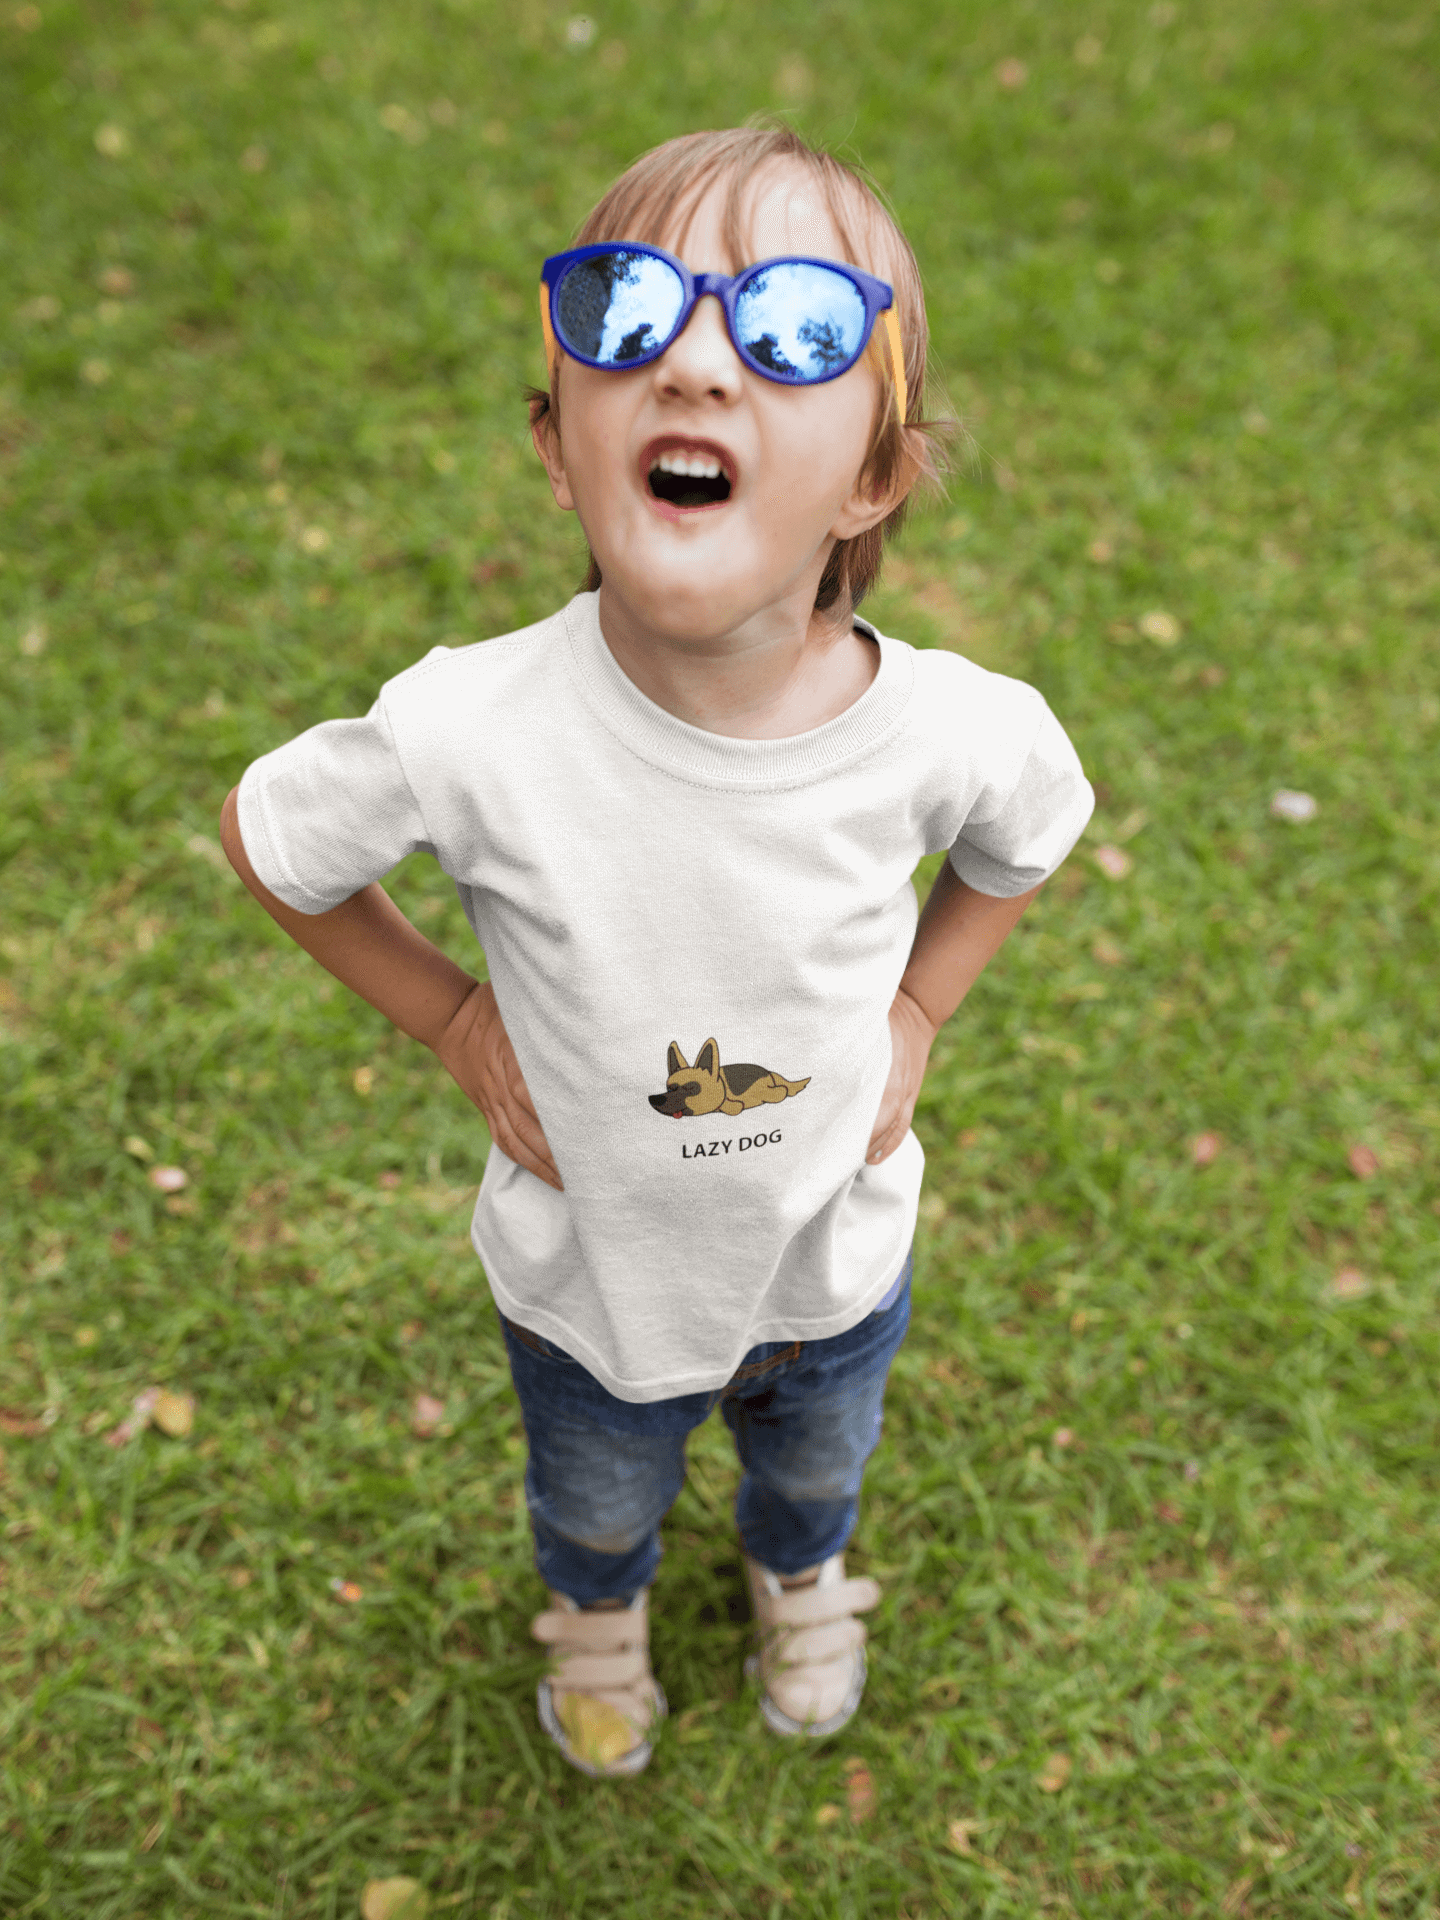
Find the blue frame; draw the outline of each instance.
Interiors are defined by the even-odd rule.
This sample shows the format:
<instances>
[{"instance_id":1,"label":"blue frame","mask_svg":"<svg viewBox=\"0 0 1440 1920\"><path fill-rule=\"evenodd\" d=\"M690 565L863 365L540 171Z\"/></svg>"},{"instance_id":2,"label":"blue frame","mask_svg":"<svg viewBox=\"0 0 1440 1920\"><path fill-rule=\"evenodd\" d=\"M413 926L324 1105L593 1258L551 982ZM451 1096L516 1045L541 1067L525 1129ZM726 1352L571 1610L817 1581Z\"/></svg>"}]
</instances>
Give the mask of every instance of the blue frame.
<instances>
[{"instance_id":1,"label":"blue frame","mask_svg":"<svg viewBox=\"0 0 1440 1920\"><path fill-rule=\"evenodd\" d=\"M682 332L700 298L712 294L720 300L730 338L745 365L760 376L780 384L813 386L840 377L859 361L869 345L877 318L895 305L893 286L847 263L810 256L780 256L752 264L737 275L691 274L685 263L663 249L639 242L606 242L566 251L547 258L542 266L542 282L547 292L547 315L554 339L570 357L581 363L608 371L631 371L661 356ZM865 327L857 351L839 366L814 379L784 374L759 362L747 352L736 333L735 308L739 296L752 279L775 265L803 265L820 267L848 278L862 295L866 309ZM686 298L673 329L660 344L619 367L573 350L555 328L556 293L567 270L591 258L623 252L643 254L660 259L680 275Z\"/></svg>"}]
</instances>

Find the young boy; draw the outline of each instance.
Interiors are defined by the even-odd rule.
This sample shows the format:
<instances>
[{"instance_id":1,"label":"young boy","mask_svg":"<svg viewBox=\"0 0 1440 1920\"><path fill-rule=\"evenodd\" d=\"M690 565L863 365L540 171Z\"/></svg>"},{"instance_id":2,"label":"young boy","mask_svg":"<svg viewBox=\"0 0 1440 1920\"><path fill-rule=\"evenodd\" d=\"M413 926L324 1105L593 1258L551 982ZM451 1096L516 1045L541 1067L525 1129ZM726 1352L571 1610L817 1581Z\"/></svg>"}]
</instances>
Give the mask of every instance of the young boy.
<instances>
[{"instance_id":1,"label":"young boy","mask_svg":"<svg viewBox=\"0 0 1440 1920\"><path fill-rule=\"evenodd\" d=\"M499 1310L530 1449L525 1490L549 1606L533 1629L553 1650L539 1715L567 1759L591 1775L638 1772L666 1703L648 1658L647 1594L659 1560L658 1527L683 1483L685 1436L719 1403L744 1467L736 1510L757 1622L763 1717L779 1734L825 1736L855 1712L865 1678L863 1625L880 1589L843 1573L864 1464L878 1441L886 1371L908 1325L911 1240L924 1159L909 1124L934 1037L1083 828L1093 800L1072 747L1037 692L944 652L914 652L854 616L914 481L931 469L921 411L927 338L918 270L901 232L860 177L783 129L689 135L644 157L604 196L573 251L546 262L541 299L551 385L531 398L534 441L560 507L577 512L593 555L588 589L538 626L453 651L440 647L386 685L365 718L324 723L254 764L225 805L224 845L249 889L307 952L439 1056L493 1134L472 1232ZM488 984L463 971L406 921L377 881L418 846L451 874L488 961ZM911 875L922 854L950 851L918 926Z\"/></svg>"}]
</instances>

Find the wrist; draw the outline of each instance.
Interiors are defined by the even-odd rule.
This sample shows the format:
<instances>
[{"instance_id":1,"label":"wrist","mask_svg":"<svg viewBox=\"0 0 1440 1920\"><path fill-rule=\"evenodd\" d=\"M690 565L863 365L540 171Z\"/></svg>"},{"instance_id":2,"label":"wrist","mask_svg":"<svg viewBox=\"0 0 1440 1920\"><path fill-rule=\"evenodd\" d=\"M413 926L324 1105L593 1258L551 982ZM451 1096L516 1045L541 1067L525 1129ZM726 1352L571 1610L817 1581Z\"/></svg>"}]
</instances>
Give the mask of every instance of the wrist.
<instances>
[{"instance_id":1,"label":"wrist","mask_svg":"<svg viewBox=\"0 0 1440 1920\"><path fill-rule=\"evenodd\" d=\"M913 1018L923 1023L928 1032L929 1040L933 1041L940 1028L944 1023L944 1017L935 1018L913 991L902 982L896 994L897 1003L903 1002L905 1011Z\"/></svg>"}]
</instances>

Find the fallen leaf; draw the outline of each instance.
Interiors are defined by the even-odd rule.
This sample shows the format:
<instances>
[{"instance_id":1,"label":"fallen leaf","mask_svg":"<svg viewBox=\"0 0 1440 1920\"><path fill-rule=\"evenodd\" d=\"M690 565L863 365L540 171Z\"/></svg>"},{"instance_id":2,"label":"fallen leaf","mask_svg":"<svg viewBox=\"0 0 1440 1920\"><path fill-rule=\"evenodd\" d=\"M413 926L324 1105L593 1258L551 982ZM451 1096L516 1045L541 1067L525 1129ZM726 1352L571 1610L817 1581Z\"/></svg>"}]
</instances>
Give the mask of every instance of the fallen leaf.
<instances>
[{"instance_id":1,"label":"fallen leaf","mask_svg":"<svg viewBox=\"0 0 1440 1920\"><path fill-rule=\"evenodd\" d=\"M41 1416L32 1417L11 1409L0 1408L0 1433L13 1437L33 1437L47 1430L47 1421Z\"/></svg>"},{"instance_id":2,"label":"fallen leaf","mask_svg":"<svg viewBox=\"0 0 1440 1920\"><path fill-rule=\"evenodd\" d=\"M1181 1511L1171 1502L1162 1500L1157 1502L1154 1510L1157 1518L1167 1524L1179 1524L1183 1517Z\"/></svg>"},{"instance_id":3,"label":"fallen leaf","mask_svg":"<svg viewBox=\"0 0 1440 1920\"><path fill-rule=\"evenodd\" d=\"M947 1842L953 1850L962 1855L970 1855L972 1851L971 1839L981 1830L982 1823L974 1820L956 1818L949 1823L947 1829Z\"/></svg>"},{"instance_id":4,"label":"fallen leaf","mask_svg":"<svg viewBox=\"0 0 1440 1920\"><path fill-rule=\"evenodd\" d=\"M1193 1163L1197 1168L1209 1167L1222 1151L1223 1139L1221 1135L1213 1131L1206 1131L1195 1137L1191 1144L1191 1155Z\"/></svg>"},{"instance_id":5,"label":"fallen leaf","mask_svg":"<svg viewBox=\"0 0 1440 1920\"><path fill-rule=\"evenodd\" d=\"M151 1169L147 1177L151 1185L161 1192L168 1193L178 1192L188 1185L188 1176L182 1168L171 1166L158 1166Z\"/></svg>"},{"instance_id":6,"label":"fallen leaf","mask_svg":"<svg viewBox=\"0 0 1440 1920\"><path fill-rule=\"evenodd\" d=\"M1371 1291L1370 1284L1361 1270L1354 1266L1348 1265L1339 1269L1330 1283L1328 1291L1333 1298L1344 1300L1363 1298Z\"/></svg>"},{"instance_id":7,"label":"fallen leaf","mask_svg":"<svg viewBox=\"0 0 1440 1920\"><path fill-rule=\"evenodd\" d=\"M102 292L116 298L127 298L135 292L135 279L130 270L121 266L111 266L100 274L98 284Z\"/></svg>"},{"instance_id":8,"label":"fallen leaf","mask_svg":"<svg viewBox=\"0 0 1440 1920\"><path fill-rule=\"evenodd\" d=\"M362 1891L361 1910L363 1920L424 1920L430 1909L429 1895L418 1881L404 1876L367 1881Z\"/></svg>"},{"instance_id":9,"label":"fallen leaf","mask_svg":"<svg viewBox=\"0 0 1440 1920\"><path fill-rule=\"evenodd\" d=\"M1171 647L1178 643L1182 633L1181 622L1169 612L1157 609L1146 612L1137 623L1139 632L1154 643L1163 647Z\"/></svg>"},{"instance_id":10,"label":"fallen leaf","mask_svg":"<svg viewBox=\"0 0 1440 1920\"><path fill-rule=\"evenodd\" d=\"M144 1162L154 1159L154 1150L143 1138L137 1135L126 1136L122 1144L125 1151L133 1157Z\"/></svg>"},{"instance_id":11,"label":"fallen leaf","mask_svg":"<svg viewBox=\"0 0 1440 1920\"><path fill-rule=\"evenodd\" d=\"M556 1714L576 1754L591 1764L603 1768L630 1752L637 1743L636 1727L617 1706L589 1695L567 1692L560 1697L555 1707Z\"/></svg>"},{"instance_id":12,"label":"fallen leaf","mask_svg":"<svg viewBox=\"0 0 1440 1920\"><path fill-rule=\"evenodd\" d=\"M1114 558L1114 549L1111 542L1102 538L1092 541L1087 549L1089 558L1097 564L1105 564Z\"/></svg>"},{"instance_id":13,"label":"fallen leaf","mask_svg":"<svg viewBox=\"0 0 1440 1920\"><path fill-rule=\"evenodd\" d=\"M1318 803L1312 795L1299 791L1282 789L1273 794L1269 810L1273 817L1295 824L1307 823L1318 814Z\"/></svg>"},{"instance_id":14,"label":"fallen leaf","mask_svg":"<svg viewBox=\"0 0 1440 1920\"><path fill-rule=\"evenodd\" d=\"M161 1837L164 1829L162 1820L157 1819L147 1830L140 1843L140 1851L147 1852L151 1850Z\"/></svg>"},{"instance_id":15,"label":"fallen leaf","mask_svg":"<svg viewBox=\"0 0 1440 1920\"><path fill-rule=\"evenodd\" d=\"M867 1819L874 1810L876 1799L876 1793L872 1775L863 1762L852 1760L846 1763L847 1784L846 1789L848 1807L851 1819L858 1823Z\"/></svg>"},{"instance_id":16,"label":"fallen leaf","mask_svg":"<svg viewBox=\"0 0 1440 1920\"><path fill-rule=\"evenodd\" d=\"M1372 1149L1361 1142L1351 1146L1347 1153L1347 1160L1351 1170L1357 1178L1364 1180L1373 1177L1379 1170L1380 1165L1378 1157Z\"/></svg>"},{"instance_id":17,"label":"fallen leaf","mask_svg":"<svg viewBox=\"0 0 1440 1920\"><path fill-rule=\"evenodd\" d=\"M1117 881L1126 877L1133 869L1133 858L1118 847L1106 844L1098 848L1094 856L1096 864L1107 877Z\"/></svg>"},{"instance_id":18,"label":"fallen leaf","mask_svg":"<svg viewBox=\"0 0 1440 1920\"><path fill-rule=\"evenodd\" d=\"M362 1097L368 1097L374 1089L374 1069L367 1065L355 1068L352 1077L352 1084L355 1092Z\"/></svg>"},{"instance_id":19,"label":"fallen leaf","mask_svg":"<svg viewBox=\"0 0 1440 1920\"><path fill-rule=\"evenodd\" d=\"M99 1337L97 1329L91 1325L80 1325L75 1328L72 1336L76 1346L82 1348L93 1347L97 1342Z\"/></svg>"},{"instance_id":20,"label":"fallen leaf","mask_svg":"<svg viewBox=\"0 0 1440 1920\"><path fill-rule=\"evenodd\" d=\"M1102 935L1093 942L1091 950L1093 958L1102 964L1109 966L1117 966L1125 963L1126 957L1124 950L1110 938Z\"/></svg>"},{"instance_id":21,"label":"fallen leaf","mask_svg":"<svg viewBox=\"0 0 1440 1920\"><path fill-rule=\"evenodd\" d=\"M398 1337L401 1344L407 1346L413 1344L424 1332L424 1323L418 1320L411 1320L402 1324L399 1330Z\"/></svg>"},{"instance_id":22,"label":"fallen leaf","mask_svg":"<svg viewBox=\"0 0 1440 1920\"><path fill-rule=\"evenodd\" d=\"M817 1825L822 1826L830 1825L841 1818L842 1810L838 1804L828 1802L820 1805L817 1809L814 1817Z\"/></svg>"},{"instance_id":23,"label":"fallen leaf","mask_svg":"<svg viewBox=\"0 0 1440 1920\"><path fill-rule=\"evenodd\" d=\"M187 1393L177 1393L162 1389L156 1393L152 1410L153 1421L168 1436L178 1438L186 1437L193 1428L195 1405L194 1395Z\"/></svg>"},{"instance_id":24,"label":"fallen leaf","mask_svg":"<svg viewBox=\"0 0 1440 1920\"><path fill-rule=\"evenodd\" d=\"M432 1437L440 1427L445 1415L445 1402L423 1391L416 1395L412 1405L410 1424L412 1433L421 1438Z\"/></svg>"},{"instance_id":25,"label":"fallen leaf","mask_svg":"<svg viewBox=\"0 0 1440 1920\"><path fill-rule=\"evenodd\" d=\"M1068 1754L1056 1751L1049 1755L1036 1779L1036 1785L1046 1794L1059 1792L1069 1780L1072 1770L1072 1760Z\"/></svg>"},{"instance_id":26,"label":"fallen leaf","mask_svg":"<svg viewBox=\"0 0 1440 1920\"><path fill-rule=\"evenodd\" d=\"M1023 61L1013 57L1002 60L995 68L996 79L1003 89L1010 90L1017 90L1025 85L1028 78L1028 68Z\"/></svg>"},{"instance_id":27,"label":"fallen leaf","mask_svg":"<svg viewBox=\"0 0 1440 1920\"><path fill-rule=\"evenodd\" d=\"M330 1580L330 1590L342 1603L351 1604L358 1602L363 1596L363 1589L358 1583L337 1576Z\"/></svg>"}]
</instances>

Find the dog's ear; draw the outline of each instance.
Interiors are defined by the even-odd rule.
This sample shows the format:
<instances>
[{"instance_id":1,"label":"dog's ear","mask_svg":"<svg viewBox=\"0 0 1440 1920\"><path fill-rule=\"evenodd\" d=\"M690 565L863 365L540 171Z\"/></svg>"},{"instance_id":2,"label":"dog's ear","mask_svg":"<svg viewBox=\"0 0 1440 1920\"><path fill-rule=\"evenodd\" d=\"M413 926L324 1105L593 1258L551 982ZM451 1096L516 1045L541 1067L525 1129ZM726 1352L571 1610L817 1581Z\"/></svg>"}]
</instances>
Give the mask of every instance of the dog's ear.
<instances>
[{"instance_id":1,"label":"dog's ear","mask_svg":"<svg viewBox=\"0 0 1440 1920\"><path fill-rule=\"evenodd\" d=\"M675 1042L669 1044L667 1055L667 1077L674 1075L677 1071L688 1070L688 1065Z\"/></svg>"},{"instance_id":2,"label":"dog's ear","mask_svg":"<svg viewBox=\"0 0 1440 1920\"><path fill-rule=\"evenodd\" d=\"M710 1077L717 1075L719 1071L718 1048L714 1038L709 1038L696 1055L695 1070Z\"/></svg>"}]
</instances>

